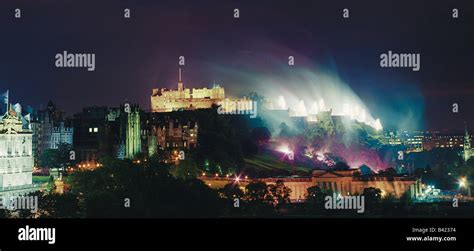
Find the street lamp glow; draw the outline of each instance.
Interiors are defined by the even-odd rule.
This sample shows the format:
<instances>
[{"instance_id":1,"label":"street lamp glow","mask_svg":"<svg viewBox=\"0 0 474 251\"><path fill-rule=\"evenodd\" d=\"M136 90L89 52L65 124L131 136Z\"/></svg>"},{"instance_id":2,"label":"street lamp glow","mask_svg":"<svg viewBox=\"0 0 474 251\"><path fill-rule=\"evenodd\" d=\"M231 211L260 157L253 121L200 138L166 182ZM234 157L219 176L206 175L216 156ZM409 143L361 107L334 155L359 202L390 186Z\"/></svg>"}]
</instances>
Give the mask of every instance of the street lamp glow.
<instances>
[{"instance_id":1,"label":"street lamp glow","mask_svg":"<svg viewBox=\"0 0 474 251\"><path fill-rule=\"evenodd\" d=\"M462 177L459 181L459 185L462 189L463 188L467 186L467 182L465 177Z\"/></svg>"}]
</instances>

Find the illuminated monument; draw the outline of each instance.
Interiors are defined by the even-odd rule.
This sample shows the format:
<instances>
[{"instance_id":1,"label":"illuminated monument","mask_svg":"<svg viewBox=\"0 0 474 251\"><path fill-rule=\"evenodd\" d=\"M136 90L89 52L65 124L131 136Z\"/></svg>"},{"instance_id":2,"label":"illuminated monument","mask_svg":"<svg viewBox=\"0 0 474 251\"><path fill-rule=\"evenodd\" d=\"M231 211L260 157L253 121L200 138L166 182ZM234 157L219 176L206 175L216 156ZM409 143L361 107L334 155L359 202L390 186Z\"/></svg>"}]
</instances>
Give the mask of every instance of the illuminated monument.
<instances>
[{"instance_id":1,"label":"illuminated monument","mask_svg":"<svg viewBox=\"0 0 474 251\"><path fill-rule=\"evenodd\" d=\"M464 161L468 161L470 158L474 156L474 148L471 148L471 137L468 133L467 128L466 126L465 131L464 141L463 148L463 157Z\"/></svg>"},{"instance_id":2,"label":"illuminated monument","mask_svg":"<svg viewBox=\"0 0 474 251\"><path fill-rule=\"evenodd\" d=\"M0 118L0 194L23 193L29 192L32 187L32 174L33 164L32 141L32 133L29 121L29 115L24 117L21 115L21 111L15 111L10 104L8 111Z\"/></svg>"},{"instance_id":3,"label":"illuminated monument","mask_svg":"<svg viewBox=\"0 0 474 251\"><path fill-rule=\"evenodd\" d=\"M212 89L204 88L192 88L194 89L185 88L181 78L181 69L179 69L179 73L178 90L169 90L165 88L157 89L152 89L151 104L151 110L154 112L170 112L180 110L189 110L209 108L213 105L225 99L225 93L224 88L217 85L213 85Z\"/></svg>"},{"instance_id":4,"label":"illuminated monument","mask_svg":"<svg viewBox=\"0 0 474 251\"><path fill-rule=\"evenodd\" d=\"M137 154L141 153L141 137L140 131L141 133L140 118L140 112L138 107L133 107L131 111L126 114L126 125L124 129L126 134L125 139L125 158L129 159L133 159Z\"/></svg>"}]
</instances>

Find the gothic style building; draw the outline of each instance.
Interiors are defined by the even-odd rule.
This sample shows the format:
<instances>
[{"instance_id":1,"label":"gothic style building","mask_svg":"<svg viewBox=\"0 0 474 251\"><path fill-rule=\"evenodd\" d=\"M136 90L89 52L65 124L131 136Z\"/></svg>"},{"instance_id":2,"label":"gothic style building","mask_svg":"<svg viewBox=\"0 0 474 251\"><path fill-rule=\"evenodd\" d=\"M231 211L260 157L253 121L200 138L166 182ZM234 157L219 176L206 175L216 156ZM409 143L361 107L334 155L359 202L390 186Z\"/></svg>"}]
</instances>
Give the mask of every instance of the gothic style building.
<instances>
[{"instance_id":1,"label":"gothic style building","mask_svg":"<svg viewBox=\"0 0 474 251\"><path fill-rule=\"evenodd\" d=\"M39 167L39 158L44 151L48 149L58 149L60 144L64 144L73 145L73 129L71 121L64 118L64 112L56 108L56 105L49 101L46 109L40 109L32 114L31 126L33 134L33 145L34 165Z\"/></svg>"},{"instance_id":2,"label":"gothic style building","mask_svg":"<svg viewBox=\"0 0 474 251\"><path fill-rule=\"evenodd\" d=\"M463 147L463 157L464 161L468 161L470 158L474 156L474 148L471 147L471 137L468 132L466 126L465 133Z\"/></svg>"}]
</instances>

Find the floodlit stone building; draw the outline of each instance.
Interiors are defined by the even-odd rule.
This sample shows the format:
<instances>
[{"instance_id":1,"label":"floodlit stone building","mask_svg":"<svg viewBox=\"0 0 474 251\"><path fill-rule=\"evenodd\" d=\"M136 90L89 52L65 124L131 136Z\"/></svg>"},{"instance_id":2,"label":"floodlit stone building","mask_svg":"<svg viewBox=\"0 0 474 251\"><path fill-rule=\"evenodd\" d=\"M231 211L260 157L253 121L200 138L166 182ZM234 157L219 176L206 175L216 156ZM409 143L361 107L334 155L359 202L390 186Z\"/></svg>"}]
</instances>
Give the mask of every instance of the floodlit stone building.
<instances>
[{"instance_id":1,"label":"floodlit stone building","mask_svg":"<svg viewBox=\"0 0 474 251\"><path fill-rule=\"evenodd\" d=\"M474 148L471 147L471 137L468 132L466 126L464 139L463 146L463 157L464 161L468 161L470 158L474 156Z\"/></svg>"},{"instance_id":2,"label":"floodlit stone building","mask_svg":"<svg viewBox=\"0 0 474 251\"><path fill-rule=\"evenodd\" d=\"M358 169L352 169L350 170L341 171L319 170L314 170L311 177L294 177L272 178L264 178L253 180L247 179L240 181L242 188L250 182L255 181L263 182L267 184L274 184L280 180L284 182L285 186L291 189L290 198L291 202L300 202L305 200L307 195L307 189L313 186L317 186L323 191L330 191L344 196L351 195L363 194L365 188L371 187L380 189L383 196L391 194L399 199L405 192L409 193L410 197L415 198L422 193L421 181L407 177L362 177L353 174L360 172ZM218 189L224 187L226 183L235 182L235 180L222 178L208 177L199 177L212 188Z\"/></svg>"},{"instance_id":3,"label":"floodlit stone building","mask_svg":"<svg viewBox=\"0 0 474 251\"><path fill-rule=\"evenodd\" d=\"M152 89L151 102L151 108L152 112L170 112L180 110L189 110L209 108L213 105L225 99L225 93L224 88L217 85L214 85L211 89L205 88L192 88L194 89L185 88L181 78L181 69L179 69L179 73L178 90L169 90L165 88L157 89Z\"/></svg>"},{"instance_id":4,"label":"floodlit stone building","mask_svg":"<svg viewBox=\"0 0 474 251\"><path fill-rule=\"evenodd\" d=\"M32 187L32 174L33 164L32 141L32 132L28 120L24 117L13 110L10 105L10 109L0 118L0 194L11 193L18 193L30 191Z\"/></svg>"}]
</instances>

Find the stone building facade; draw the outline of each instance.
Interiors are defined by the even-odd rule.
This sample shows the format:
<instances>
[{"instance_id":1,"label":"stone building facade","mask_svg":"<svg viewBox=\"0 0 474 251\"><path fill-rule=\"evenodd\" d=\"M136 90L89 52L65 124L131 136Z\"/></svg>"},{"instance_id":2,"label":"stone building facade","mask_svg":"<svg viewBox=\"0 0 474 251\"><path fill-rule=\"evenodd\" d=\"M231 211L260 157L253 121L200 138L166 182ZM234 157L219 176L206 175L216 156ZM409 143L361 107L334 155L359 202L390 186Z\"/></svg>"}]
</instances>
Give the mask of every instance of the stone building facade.
<instances>
[{"instance_id":1,"label":"stone building facade","mask_svg":"<svg viewBox=\"0 0 474 251\"><path fill-rule=\"evenodd\" d=\"M152 112L169 112L181 110L189 110L209 108L221 101L225 99L225 93L224 88L217 85L214 85L211 89L205 88L192 88L194 89L185 88L181 78L181 68L179 74L178 86L177 90L169 90L165 88L157 89L152 89L151 102L151 108Z\"/></svg>"},{"instance_id":2,"label":"stone building facade","mask_svg":"<svg viewBox=\"0 0 474 251\"><path fill-rule=\"evenodd\" d=\"M402 177L362 177L355 175L360 170L354 169L352 170L342 171L314 170L311 177L296 177L274 178L265 178L253 180L267 183L267 185L274 184L279 180L283 181L285 185L291 189L290 198L292 202L300 202L305 200L307 195L307 188L314 186L318 186L321 190L334 192L343 196L361 194L363 193L365 188L372 187L382 190L382 196L392 194L399 199L404 193L408 191L410 196L414 198L421 193L421 182L412 178ZM204 182L211 187L216 189L221 188L226 184L235 181L230 178L226 183L223 178L205 177L200 177ZM244 180L242 186L243 187L252 180Z\"/></svg>"},{"instance_id":3,"label":"stone building facade","mask_svg":"<svg viewBox=\"0 0 474 251\"><path fill-rule=\"evenodd\" d=\"M0 122L0 195L12 191L17 191L31 188L32 184L33 155L32 150L32 133L28 122L21 114L17 114L11 107L8 112L1 117Z\"/></svg>"}]
</instances>

